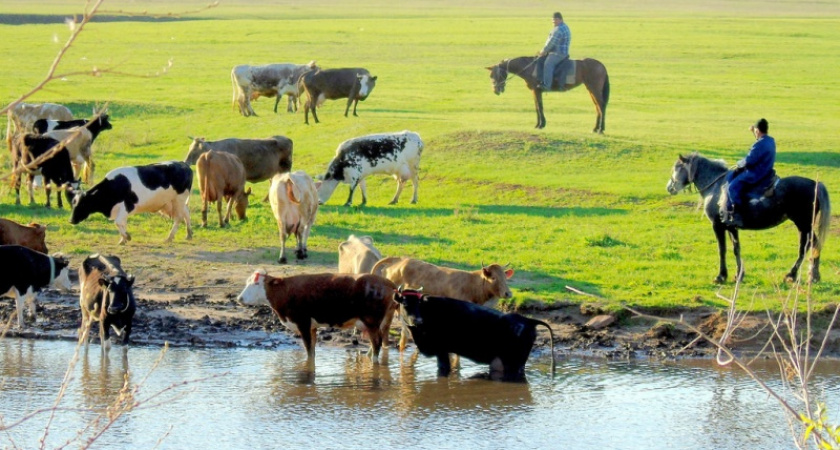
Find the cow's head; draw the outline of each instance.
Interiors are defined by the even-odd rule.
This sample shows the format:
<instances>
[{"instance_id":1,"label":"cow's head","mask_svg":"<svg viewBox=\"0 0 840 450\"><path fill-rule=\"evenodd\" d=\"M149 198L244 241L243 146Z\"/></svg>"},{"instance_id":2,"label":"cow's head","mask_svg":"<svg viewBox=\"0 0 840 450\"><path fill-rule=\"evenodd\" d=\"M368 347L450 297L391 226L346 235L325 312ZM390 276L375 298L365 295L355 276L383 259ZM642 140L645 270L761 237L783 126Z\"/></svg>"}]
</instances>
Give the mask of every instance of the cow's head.
<instances>
[{"instance_id":1,"label":"cow's head","mask_svg":"<svg viewBox=\"0 0 840 450\"><path fill-rule=\"evenodd\" d=\"M239 195L238 195L234 202L235 206L235 211L237 216L239 220L247 220L246 213L247 208L249 205L249 198L252 194L252 189L249 187Z\"/></svg>"},{"instance_id":2,"label":"cow's head","mask_svg":"<svg viewBox=\"0 0 840 450\"><path fill-rule=\"evenodd\" d=\"M102 130L108 130L112 129L112 125L109 120L109 116L107 113L103 113L97 117L99 118L95 119L97 120L99 129Z\"/></svg>"},{"instance_id":3,"label":"cow's head","mask_svg":"<svg viewBox=\"0 0 840 450\"><path fill-rule=\"evenodd\" d=\"M374 88L377 80L377 76L372 76L365 74L357 74L357 78L360 86L359 91L357 95L358 99L364 101L370 94Z\"/></svg>"},{"instance_id":4,"label":"cow's head","mask_svg":"<svg viewBox=\"0 0 840 450\"><path fill-rule=\"evenodd\" d=\"M191 165L197 164L196 163L201 154L205 153L208 150L205 145L206 143L206 139L202 137L198 137L196 138L191 138L192 141L189 148L188 153L184 161Z\"/></svg>"},{"instance_id":5,"label":"cow's head","mask_svg":"<svg viewBox=\"0 0 840 450\"><path fill-rule=\"evenodd\" d=\"M421 304L427 300L421 289L404 289L402 284L395 293L394 299L400 306L400 318L405 325L409 327L413 327L422 326L423 320L421 313Z\"/></svg>"},{"instance_id":6,"label":"cow's head","mask_svg":"<svg viewBox=\"0 0 840 450\"><path fill-rule=\"evenodd\" d=\"M484 280L492 299L499 298L507 299L512 298L512 293L507 284L507 279L511 278L514 273L514 269L507 269L509 263L503 267L497 264L493 264L486 266L482 265L481 275Z\"/></svg>"},{"instance_id":7,"label":"cow's head","mask_svg":"<svg viewBox=\"0 0 840 450\"><path fill-rule=\"evenodd\" d=\"M109 315L115 315L125 313L134 303L134 299L132 287L135 279L133 275L120 274L113 276L104 276L100 278L100 284L106 292L105 309Z\"/></svg>"},{"instance_id":8,"label":"cow's head","mask_svg":"<svg viewBox=\"0 0 840 450\"><path fill-rule=\"evenodd\" d=\"M256 271L247 279L245 287L236 300L241 304L249 306L269 305L265 289L265 284L268 277L264 268Z\"/></svg>"},{"instance_id":9,"label":"cow's head","mask_svg":"<svg viewBox=\"0 0 840 450\"><path fill-rule=\"evenodd\" d=\"M316 179L315 184L319 199L319 205L325 204L333 194L338 185L343 179L343 173L338 173L336 177L336 171L334 170L335 162L333 161L325 174L317 176Z\"/></svg>"},{"instance_id":10,"label":"cow's head","mask_svg":"<svg viewBox=\"0 0 840 450\"><path fill-rule=\"evenodd\" d=\"M66 200L68 204L72 205L75 197L75 193L80 192L81 186L81 178L64 184L61 188L64 192Z\"/></svg>"},{"instance_id":11,"label":"cow's head","mask_svg":"<svg viewBox=\"0 0 840 450\"><path fill-rule=\"evenodd\" d=\"M96 186L87 192L84 191L79 188L73 188L72 186L67 188L66 192L72 208L71 213L70 223L75 225L87 219L93 211L88 204L89 203L88 198L95 196L98 190Z\"/></svg>"},{"instance_id":12,"label":"cow's head","mask_svg":"<svg viewBox=\"0 0 840 450\"><path fill-rule=\"evenodd\" d=\"M54 269L52 286L57 289L64 291L70 291L72 284L69 277L69 260L60 253L51 254L51 261Z\"/></svg>"}]
</instances>

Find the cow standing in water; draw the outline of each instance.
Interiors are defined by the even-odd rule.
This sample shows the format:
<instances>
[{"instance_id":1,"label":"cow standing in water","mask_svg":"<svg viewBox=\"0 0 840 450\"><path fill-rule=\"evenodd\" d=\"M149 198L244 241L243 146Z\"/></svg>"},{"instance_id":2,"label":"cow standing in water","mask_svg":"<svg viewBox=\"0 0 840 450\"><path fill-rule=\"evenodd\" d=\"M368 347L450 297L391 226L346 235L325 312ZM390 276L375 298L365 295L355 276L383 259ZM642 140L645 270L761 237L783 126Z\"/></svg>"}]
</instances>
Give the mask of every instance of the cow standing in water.
<instances>
[{"instance_id":1,"label":"cow standing in water","mask_svg":"<svg viewBox=\"0 0 840 450\"><path fill-rule=\"evenodd\" d=\"M1 245L0 250L0 296L14 297L15 301L19 328L24 328L24 306L28 303L31 316L35 317L35 300L36 293L45 287L51 286L68 291L71 287L69 276L69 260L57 254L52 256L18 245Z\"/></svg>"},{"instance_id":2,"label":"cow standing in water","mask_svg":"<svg viewBox=\"0 0 840 450\"><path fill-rule=\"evenodd\" d=\"M133 292L134 276L126 273L122 268L120 258L112 255L105 255L95 254L86 258L79 269L80 291L80 305L82 316L81 328L79 330L79 339L95 320L100 324L99 331L100 343L103 350L107 352L110 348L110 330L114 331L120 339L122 345L127 345L130 339L133 319L136 309L136 303Z\"/></svg>"}]
</instances>

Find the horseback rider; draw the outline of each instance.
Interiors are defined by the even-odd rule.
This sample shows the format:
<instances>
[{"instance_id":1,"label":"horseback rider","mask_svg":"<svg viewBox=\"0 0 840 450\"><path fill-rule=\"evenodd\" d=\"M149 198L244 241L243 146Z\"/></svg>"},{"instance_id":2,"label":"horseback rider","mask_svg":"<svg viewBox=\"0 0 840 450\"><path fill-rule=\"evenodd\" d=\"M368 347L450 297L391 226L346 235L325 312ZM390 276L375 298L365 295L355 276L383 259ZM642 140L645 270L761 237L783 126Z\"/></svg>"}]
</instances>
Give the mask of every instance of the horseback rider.
<instances>
[{"instance_id":1,"label":"horseback rider","mask_svg":"<svg viewBox=\"0 0 840 450\"><path fill-rule=\"evenodd\" d=\"M728 190L727 209L721 212L724 224L743 228L743 220L741 214L742 196L752 188L764 184L775 176L774 165L776 153L776 147L774 138L768 135L769 124L766 119L762 118L749 128L754 135L756 140L751 147L747 156L736 164L736 169L727 174Z\"/></svg>"},{"instance_id":2,"label":"horseback rider","mask_svg":"<svg viewBox=\"0 0 840 450\"><path fill-rule=\"evenodd\" d=\"M542 83L535 88L545 91L550 91L552 86L554 70L556 66L569 57L569 50L571 39L571 33L569 28L563 20L563 15L559 12L555 12L553 16L554 27L550 33L548 38L543 48L539 53L538 57L545 57L542 75Z\"/></svg>"}]
</instances>

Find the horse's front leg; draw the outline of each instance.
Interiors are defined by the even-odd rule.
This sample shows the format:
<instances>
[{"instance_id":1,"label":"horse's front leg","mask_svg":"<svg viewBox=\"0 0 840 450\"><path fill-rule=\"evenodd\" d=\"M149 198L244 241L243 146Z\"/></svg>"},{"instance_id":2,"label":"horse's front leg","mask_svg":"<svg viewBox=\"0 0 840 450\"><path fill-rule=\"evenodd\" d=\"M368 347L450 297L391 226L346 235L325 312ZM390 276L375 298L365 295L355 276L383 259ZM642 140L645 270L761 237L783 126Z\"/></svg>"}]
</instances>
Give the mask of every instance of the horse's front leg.
<instances>
[{"instance_id":1,"label":"horse's front leg","mask_svg":"<svg viewBox=\"0 0 840 450\"><path fill-rule=\"evenodd\" d=\"M740 252L740 243L738 230L735 228L729 229L729 235L732 242L733 248L733 253L735 257L736 263L736 281L739 282L743 281L745 272L742 263Z\"/></svg>"},{"instance_id":2,"label":"horse's front leg","mask_svg":"<svg viewBox=\"0 0 840 450\"><path fill-rule=\"evenodd\" d=\"M785 281L791 282L795 282L798 274L799 269L804 258L805 252L809 242L810 231L808 232L800 232L800 241L798 257L790 271L785 277Z\"/></svg>"},{"instance_id":3,"label":"horse's front leg","mask_svg":"<svg viewBox=\"0 0 840 450\"><path fill-rule=\"evenodd\" d=\"M722 284L726 282L728 275L726 264L726 252L725 227L722 223L714 222L713 229L717 240L719 253L719 273L714 282L717 284Z\"/></svg>"},{"instance_id":4,"label":"horse's front leg","mask_svg":"<svg viewBox=\"0 0 840 450\"><path fill-rule=\"evenodd\" d=\"M538 89L533 89L532 91L534 96L535 106L537 117L537 123L535 128L540 129L544 128L546 124L543 107L542 95L542 91Z\"/></svg>"}]
</instances>

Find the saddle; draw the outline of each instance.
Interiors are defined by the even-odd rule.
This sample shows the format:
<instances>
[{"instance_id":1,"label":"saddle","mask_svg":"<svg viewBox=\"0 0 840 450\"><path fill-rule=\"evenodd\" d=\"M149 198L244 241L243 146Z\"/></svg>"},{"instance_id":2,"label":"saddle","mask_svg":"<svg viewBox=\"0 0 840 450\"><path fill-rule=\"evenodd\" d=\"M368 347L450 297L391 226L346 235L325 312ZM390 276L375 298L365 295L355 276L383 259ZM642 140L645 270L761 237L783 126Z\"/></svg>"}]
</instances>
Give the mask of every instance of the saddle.
<instances>
[{"instance_id":1,"label":"saddle","mask_svg":"<svg viewBox=\"0 0 840 450\"><path fill-rule=\"evenodd\" d=\"M576 78L576 61L570 58L567 58L561 62L555 67L553 76L552 91L564 91L566 85L575 84ZM533 75L537 80L541 80L545 58L546 57L540 57L538 63L534 64Z\"/></svg>"}]
</instances>

